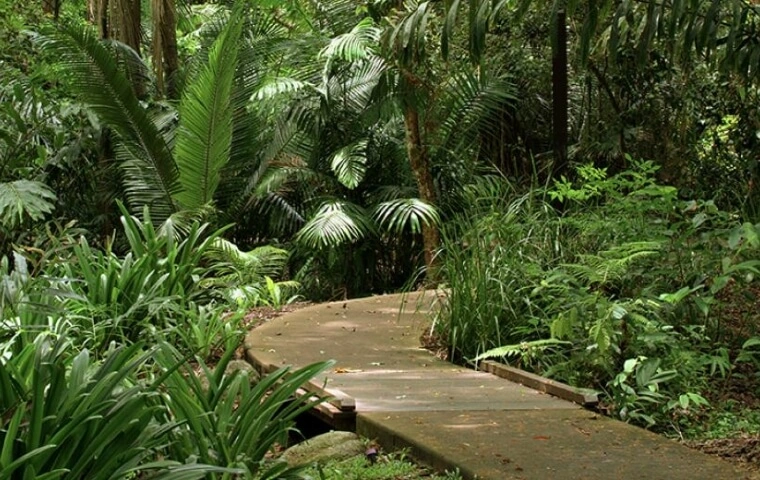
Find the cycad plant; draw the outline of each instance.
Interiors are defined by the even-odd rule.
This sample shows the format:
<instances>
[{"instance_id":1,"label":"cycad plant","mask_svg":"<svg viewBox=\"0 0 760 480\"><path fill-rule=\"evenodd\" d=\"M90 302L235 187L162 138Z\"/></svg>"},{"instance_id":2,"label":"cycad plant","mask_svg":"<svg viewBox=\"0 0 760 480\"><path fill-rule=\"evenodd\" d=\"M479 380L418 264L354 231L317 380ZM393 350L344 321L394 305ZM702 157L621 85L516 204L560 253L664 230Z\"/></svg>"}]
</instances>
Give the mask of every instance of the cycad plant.
<instances>
[{"instance_id":1,"label":"cycad plant","mask_svg":"<svg viewBox=\"0 0 760 480\"><path fill-rule=\"evenodd\" d=\"M130 78L137 73L145 74L146 66L120 43L100 40L94 30L84 27L70 27L39 36L40 45L58 59L73 91L116 135L115 154L123 174L124 186L130 208L134 212L141 212L144 206L148 206L155 222L162 222L175 213L188 210L196 212L212 204L222 170L230 158L234 127L233 116L236 109L233 85L238 69L238 55L243 22L242 7L238 7L229 16L225 26L208 49L207 63L196 70L187 83L176 112L146 109L136 95Z\"/></svg>"}]
</instances>

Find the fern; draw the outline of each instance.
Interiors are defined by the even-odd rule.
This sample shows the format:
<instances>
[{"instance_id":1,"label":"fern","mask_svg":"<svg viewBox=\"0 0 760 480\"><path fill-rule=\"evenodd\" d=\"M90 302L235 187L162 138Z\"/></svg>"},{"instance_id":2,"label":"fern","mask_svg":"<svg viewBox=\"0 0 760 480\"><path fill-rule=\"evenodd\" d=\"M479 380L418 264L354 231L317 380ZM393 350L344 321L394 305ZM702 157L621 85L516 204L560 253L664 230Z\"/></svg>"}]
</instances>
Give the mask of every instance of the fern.
<instances>
[{"instance_id":1,"label":"fern","mask_svg":"<svg viewBox=\"0 0 760 480\"><path fill-rule=\"evenodd\" d=\"M658 254L662 247L661 242L651 241L644 241L640 242L628 242L611 248L594 255L580 255L578 263L565 266L582 281L594 284L604 284L621 279L625 276L632 264L644 258Z\"/></svg>"},{"instance_id":2,"label":"fern","mask_svg":"<svg viewBox=\"0 0 760 480\"><path fill-rule=\"evenodd\" d=\"M573 343L552 338L545 339L523 342L516 344L497 347L482 353L475 358L475 361L492 358L500 358L504 357L508 358L521 357L532 355L536 353L542 352L547 349L563 345L570 345Z\"/></svg>"}]
</instances>

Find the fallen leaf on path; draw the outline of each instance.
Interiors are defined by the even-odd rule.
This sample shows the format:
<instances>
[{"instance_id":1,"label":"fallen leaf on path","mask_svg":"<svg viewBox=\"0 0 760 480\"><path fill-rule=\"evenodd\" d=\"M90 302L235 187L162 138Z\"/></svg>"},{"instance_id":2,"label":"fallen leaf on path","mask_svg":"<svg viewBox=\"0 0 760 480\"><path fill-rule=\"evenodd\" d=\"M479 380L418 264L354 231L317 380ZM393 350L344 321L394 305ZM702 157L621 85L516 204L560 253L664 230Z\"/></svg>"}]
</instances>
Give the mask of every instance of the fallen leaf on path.
<instances>
[{"instance_id":1,"label":"fallen leaf on path","mask_svg":"<svg viewBox=\"0 0 760 480\"><path fill-rule=\"evenodd\" d=\"M334 370L335 373L343 374L348 373L356 373L364 371L360 369L355 369L343 368L339 367Z\"/></svg>"},{"instance_id":2,"label":"fallen leaf on path","mask_svg":"<svg viewBox=\"0 0 760 480\"><path fill-rule=\"evenodd\" d=\"M552 437L547 436L539 435L532 437L536 440L548 440Z\"/></svg>"}]
</instances>

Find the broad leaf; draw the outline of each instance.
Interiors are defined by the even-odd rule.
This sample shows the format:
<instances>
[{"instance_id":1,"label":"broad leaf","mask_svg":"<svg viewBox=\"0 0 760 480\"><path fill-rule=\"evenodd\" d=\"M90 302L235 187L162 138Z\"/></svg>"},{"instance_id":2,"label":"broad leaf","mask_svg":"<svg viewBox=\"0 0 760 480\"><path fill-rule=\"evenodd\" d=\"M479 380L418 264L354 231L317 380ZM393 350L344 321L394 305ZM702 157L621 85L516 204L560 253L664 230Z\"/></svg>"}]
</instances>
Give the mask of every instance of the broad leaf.
<instances>
[{"instance_id":1,"label":"broad leaf","mask_svg":"<svg viewBox=\"0 0 760 480\"><path fill-rule=\"evenodd\" d=\"M331 167L340 182L348 188L353 189L357 187L364 177L367 161L366 155L367 149L367 140L361 140L339 150L332 156Z\"/></svg>"},{"instance_id":2,"label":"broad leaf","mask_svg":"<svg viewBox=\"0 0 760 480\"><path fill-rule=\"evenodd\" d=\"M55 194L44 184L40 182L27 180L19 180L12 182L0 183L0 224L9 228L13 228L22 223L25 217L35 220L40 220L47 214L53 211L54 207Z\"/></svg>"}]
</instances>

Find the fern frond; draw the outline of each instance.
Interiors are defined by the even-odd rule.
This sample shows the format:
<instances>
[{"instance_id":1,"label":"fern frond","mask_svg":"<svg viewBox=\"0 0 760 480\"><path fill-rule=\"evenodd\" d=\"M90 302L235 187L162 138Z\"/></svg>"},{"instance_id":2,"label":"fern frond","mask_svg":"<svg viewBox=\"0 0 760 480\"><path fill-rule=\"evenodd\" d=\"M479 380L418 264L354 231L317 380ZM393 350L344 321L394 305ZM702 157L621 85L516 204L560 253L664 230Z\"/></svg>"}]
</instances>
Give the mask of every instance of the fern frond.
<instances>
[{"instance_id":1,"label":"fern frond","mask_svg":"<svg viewBox=\"0 0 760 480\"><path fill-rule=\"evenodd\" d=\"M526 342L494 348L480 354L473 360L476 361L492 358L511 358L525 355L531 352L540 351L553 347L564 345L572 345L572 342L564 341L552 338Z\"/></svg>"}]
</instances>

